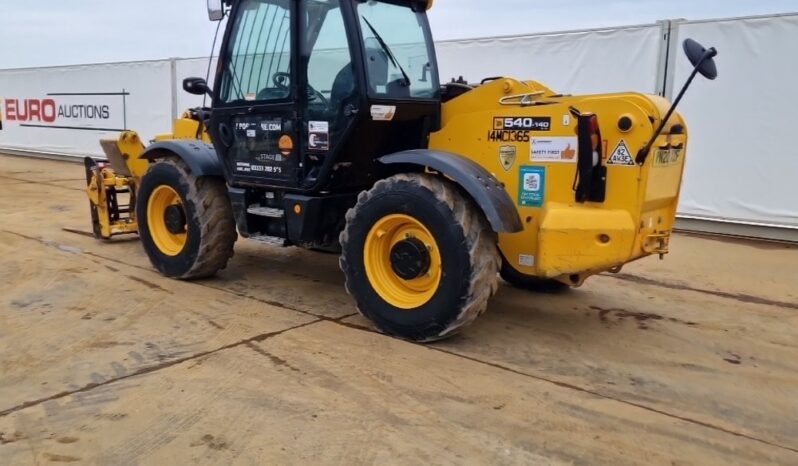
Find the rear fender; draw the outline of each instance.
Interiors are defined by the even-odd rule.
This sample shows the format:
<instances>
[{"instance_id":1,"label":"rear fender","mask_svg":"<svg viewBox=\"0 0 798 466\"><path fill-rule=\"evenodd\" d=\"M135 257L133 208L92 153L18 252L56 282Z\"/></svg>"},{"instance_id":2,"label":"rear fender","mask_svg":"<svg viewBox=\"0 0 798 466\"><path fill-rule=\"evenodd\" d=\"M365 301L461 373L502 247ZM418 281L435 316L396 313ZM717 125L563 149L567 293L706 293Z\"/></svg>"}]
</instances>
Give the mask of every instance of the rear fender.
<instances>
[{"instance_id":1,"label":"rear fender","mask_svg":"<svg viewBox=\"0 0 798 466\"><path fill-rule=\"evenodd\" d=\"M438 150L420 149L400 152L382 157L378 160L382 165L398 168L404 166L418 170L428 169L442 174L452 180L468 193L484 214L494 231L498 233L517 233L524 229L515 204L499 181L482 167L473 161L460 155Z\"/></svg>"}]
</instances>

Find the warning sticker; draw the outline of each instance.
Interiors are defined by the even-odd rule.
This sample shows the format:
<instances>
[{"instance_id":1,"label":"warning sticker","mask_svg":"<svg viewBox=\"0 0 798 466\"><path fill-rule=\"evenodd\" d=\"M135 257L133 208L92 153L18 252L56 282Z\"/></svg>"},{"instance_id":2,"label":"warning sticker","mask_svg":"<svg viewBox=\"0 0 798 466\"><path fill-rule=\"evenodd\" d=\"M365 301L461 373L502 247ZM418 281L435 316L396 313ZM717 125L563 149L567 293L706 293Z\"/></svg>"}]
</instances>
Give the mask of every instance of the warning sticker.
<instances>
[{"instance_id":1,"label":"warning sticker","mask_svg":"<svg viewBox=\"0 0 798 466\"><path fill-rule=\"evenodd\" d=\"M374 121L392 121L396 113L397 106L379 105L371 105L371 116Z\"/></svg>"},{"instance_id":2,"label":"warning sticker","mask_svg":"<svg viewBox=\"0 0 798 466\"><path fill-rule=\"evenodd\" d=\"M530 160L534 162L551 162L574 163L577 161L578 138L574 137L552 137L550 138L533 138L530 147L531 153Z\"/></svg>"},{"instance_id":3,"label":"warning sticker","mask_svg":"<svg viewBox=\"0 0 798 466\"><path fill-rule=\"evenodd\" d=\"M545 185L546 171L545 167L533 167L525 166L520 168L519 201L519 205L526 207L542 207L545 197Z\"/></svg>"},{"instance_id":4,"label":"warning sticker","mask_svg":"<svg viewBox=\"0 0 798 466\"><path fill-rule=\"evenodd\" d=\"M632 156L628 147L624 140L622 139L617 146L610 156L607 161L607 165L636 166L635 160Z\"/></svg>"},{"instance_id":5,"label":"warning sticker","mask_svg":"<svg viewBox=\"0 0 798 466\"><path fill-rule=\"evenodd\" d=\"M308 129L309 136L309 140L308 142L310 150L325 151L329 151L329 123L325 121L310 121Z\"/></svg>"}]
</instances>

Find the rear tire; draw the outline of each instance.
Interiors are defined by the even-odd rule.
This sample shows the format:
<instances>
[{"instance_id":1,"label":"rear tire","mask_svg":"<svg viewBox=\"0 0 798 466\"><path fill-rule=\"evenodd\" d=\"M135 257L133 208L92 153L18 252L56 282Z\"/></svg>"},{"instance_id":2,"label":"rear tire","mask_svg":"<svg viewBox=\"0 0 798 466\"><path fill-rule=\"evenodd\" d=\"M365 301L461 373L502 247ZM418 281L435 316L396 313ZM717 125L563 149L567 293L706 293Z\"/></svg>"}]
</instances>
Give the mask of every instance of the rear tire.
<instances>
[{"instance_id":1,"label":"rear tire","mask_svg":"<svg viewBox=\"0 0 798 466\"><path fill-rule=\"evenodd\" d=\"M142 180L136 207L140 236L146 252L153 266L166 276L186 280L210 277L225 268L234 251L237 234L234 217L224 181L217 177L195 177L186 164L177 157L169 157L152 165ZM182 228L176 227L178 223L183 223ZM170 213L172 218L164 220Z\"/></svg>"},{"instance_id":2,"label":"rear tire","mask_svg":"<svg viewBox=\"0 0 798 466\"><path fill-rule=\"evenodd\" d=\"M571 287L563 283L556 280L540 278L523 274L512 267L503 259L500 274L502 279L514 287L525 290L534 292L550 294L557 294L569 291Z\"/></svg>"},{"instance_id":3,"label":"rear tire","mask_svg":"<svg viewBox=\"0 0 798 466\"><path fill-rule=\"evenodd\" d=\"M488 300L498 290L498 272L500 265L496 236L481 212L450 183L430 175L402 174L378 182L370 191L361 193L356 206L346 214L347 225L340 237L342 248L340 266L345 274L347 292L355 298L359 312L384 333L416 342L428 342L450 337L465 328L487 309ZM416 252L424 257L423 260L404 262ZM400 242L411 250L411 255L398 250Z\"/></svg>"}]
</instances>

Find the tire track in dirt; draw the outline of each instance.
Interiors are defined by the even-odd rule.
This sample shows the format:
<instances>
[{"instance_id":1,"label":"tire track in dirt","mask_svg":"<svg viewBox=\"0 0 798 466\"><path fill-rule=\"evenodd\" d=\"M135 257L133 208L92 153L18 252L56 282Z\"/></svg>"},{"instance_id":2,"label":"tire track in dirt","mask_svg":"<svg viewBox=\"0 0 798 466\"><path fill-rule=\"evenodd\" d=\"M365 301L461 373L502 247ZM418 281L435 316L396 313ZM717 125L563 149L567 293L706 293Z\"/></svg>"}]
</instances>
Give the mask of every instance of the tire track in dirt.
<instances>
[{"instance_id":1,"label":"tire track in dirt","mask_svg":"<svg viewBox=\"0 0 798 466\"><path fill-rule=\"evenodd\" d=\"M764 305L787 309L798 310L798 303L774 300L744 293L735 293L723 291L692 287L688 285L678 283L659 281L641 276L625 274L602 274L602 276L633 283L663 288L680 291L688 291L711 295L744 303Z\"/></svg>"},{"instance_id":2,"label":"tire track in dirt","mask_svg":"<svg viewBox=\"0 0 798 466\"><path fill-rule=\"evenodd\" d=\"M430 346L428 349L459 357L477 363L536 380L552 384L559 387L568 389L641 409L653 413L720 432L760 443L768 446L786 450L798 454L798 448L779 444L747 434L729 429L718 425L668 412L663 410L596 391L591 389L525 372L495 363L441 348Z\"/></svg>"},{"instance_id":3,"label":"tire track in dirt","mask_svg":"<svg viewBox=\"0 0 798 466\"><path fill-rule=\"evenodd\" d=\"M357 314L335 318L321 316L277 302L263 299L244 293L213 286L199 282L184 282L273 306L315 317L313 321L276 332L259 335L211 350L136 371L127 375L108 380L100 384L93 383L76 390L57 394L50 397L24 403L0 412L0 418L14 412L52 400L91 390L121 380L153 372L228 349L260 342L286 332L326 321L349 328L375 334L380 334L373 329L342 321ZM547 383L562 388L620 403L673 419L798 454L798 448L769 441L758 437L704 421L676 414L660 409L607 394L588 388L523 371L439 347L408 342L420 347L491 367L495 369ZM108 261L153 273L150 269L87 251L69 249L65 251L64 247L50 241L7 230L0 230L1 232L24 238L65 252L80 253L104 261ZM737 295L709 290L693 289L683 285L671 284L625 275L606 275L621 280L632 281L646 285L658 286L677 290L701 292L729 299L739 300ZM779 302L757 297L749 297L758 301L742 301L756 304L775 305L780 308Z\"/></svg>"},{"instance_id":4,"label":"tire track in dirt","mask_svg":"<svg viewBox=\"0 0 798 466\"><path fill-rule=\"evenodd\" d=\"M323 319L317 319L312 321L294 326L278 331L261 334L210 350L197 353L192 355L155 365L142 368L138 370L122 376L108 379L100 383L91 383L77 389L61 392L51 396L21 403L15 406L0 411L0 418L4 417L15 412L48 402L88 391L134 377L151 373L175 366L189 361L201 358L226 350L264 341L290 331L295 330L315 324L323 321Z\"/></svg>"},{"instance_id":5,"label":"tire track in dirt","mask_svg":"<svg viewBox=\"0 0 798 466\"><path fill-rule=\"evenodd\" d=\"M41 185L63 189L73 191L78 191L82 192L86 189L78 188L74 188L60 185L56 184L46 181L41 181L31 180L0 175L0 178L8 180L17 182L21 184L22 183Z\"/></svg>"}]
</instances>

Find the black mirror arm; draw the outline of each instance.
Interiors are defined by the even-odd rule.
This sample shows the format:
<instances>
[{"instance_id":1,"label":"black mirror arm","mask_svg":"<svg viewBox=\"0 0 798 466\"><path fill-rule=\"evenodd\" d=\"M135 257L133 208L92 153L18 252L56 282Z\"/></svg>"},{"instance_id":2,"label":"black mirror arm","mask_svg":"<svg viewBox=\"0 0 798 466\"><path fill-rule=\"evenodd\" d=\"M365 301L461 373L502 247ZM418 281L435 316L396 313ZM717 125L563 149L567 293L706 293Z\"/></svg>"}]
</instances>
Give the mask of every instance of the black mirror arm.
<instances>
[{"instance_id":1,"label":"black mirror arm","mask_svg":"<svg viewBox=\"0 0 798 466\"><path fill-rule=\"evenodd\" d=\"M699 62L695 66L688 80L681 90L673 104L668 111L650 140L638 153L636 157L636 164L643 165L648 158L651 148L656 140L664 129L684 96L687 90L691 85L698 73L701 67L706 60L714 58L717 54L717 50L713 47L706 51Z\"/></svg>"}]
</instances>

